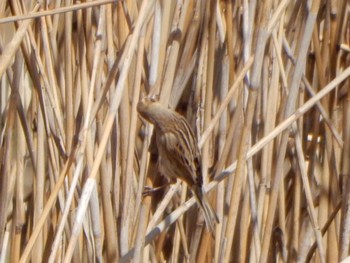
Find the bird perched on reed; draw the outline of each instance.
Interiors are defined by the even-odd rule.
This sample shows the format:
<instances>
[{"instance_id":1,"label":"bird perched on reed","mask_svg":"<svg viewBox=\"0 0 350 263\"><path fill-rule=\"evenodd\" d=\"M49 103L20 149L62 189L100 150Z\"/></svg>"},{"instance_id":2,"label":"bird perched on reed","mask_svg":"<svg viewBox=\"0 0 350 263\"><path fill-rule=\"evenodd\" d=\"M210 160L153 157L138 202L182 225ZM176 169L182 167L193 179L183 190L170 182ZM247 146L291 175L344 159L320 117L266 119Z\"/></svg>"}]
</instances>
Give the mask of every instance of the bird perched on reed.
<instances>
[{"instance_id":1,"label":"bird perched on reed","mask_svg":"<svg viewBox=\"0 0 350 263\"><path fill-rule=\"evenodd\" d=\"M203 179L201 171L200 158L200 154L197 145L197 141L188 123L185 118L176 112L161 105L157 100L146 97L137 104L137 110L142 117L154 125L156 135L156 141L159 155L158 159L159 169L160 173L168 177L171 183L175 183L178 178L182 180L188 185L204 214L205 221L208 229L213 235L215 223L219 222L217 215L210 204L203 190Z\"/></svg>"}]
</instances>

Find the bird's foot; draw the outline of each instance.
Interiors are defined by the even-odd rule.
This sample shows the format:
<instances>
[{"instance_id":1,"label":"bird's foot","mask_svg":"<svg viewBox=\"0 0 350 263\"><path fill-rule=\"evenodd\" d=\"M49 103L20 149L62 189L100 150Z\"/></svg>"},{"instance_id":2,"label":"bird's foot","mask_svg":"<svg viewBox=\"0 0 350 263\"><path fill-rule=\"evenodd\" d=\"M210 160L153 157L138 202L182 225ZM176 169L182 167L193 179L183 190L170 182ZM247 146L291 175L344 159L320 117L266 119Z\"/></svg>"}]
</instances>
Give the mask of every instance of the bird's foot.
<instances>
[{"instance_id":1,"label":"bird's foot","mask_svg":"<svg viewBox=\"0 0 350 263\"><path fill-rule=\"evenodd\" d=\"M149 196L150 195L161 190L169 185L170 184L165 184L163 185L158 187L144 186L144 190L142 194L143 197Z\"/></svg>"}]
</instances>

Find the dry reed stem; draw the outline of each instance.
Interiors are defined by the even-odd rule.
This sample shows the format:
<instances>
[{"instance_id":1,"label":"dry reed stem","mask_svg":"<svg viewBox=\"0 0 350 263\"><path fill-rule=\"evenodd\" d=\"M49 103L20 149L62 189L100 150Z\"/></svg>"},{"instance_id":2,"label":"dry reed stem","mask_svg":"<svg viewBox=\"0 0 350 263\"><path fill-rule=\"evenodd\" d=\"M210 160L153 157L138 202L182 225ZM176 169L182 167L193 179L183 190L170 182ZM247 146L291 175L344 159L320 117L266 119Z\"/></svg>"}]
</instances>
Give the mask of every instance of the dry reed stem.
<instances>
[{"instance_id":1,"label":"dry reed stem","mask_svg":"<svg viewBox=\"0 0 350 263\"><path fill-rule=\"evenodd\" d=\"M137 108L138 99L140 96L141 76L142 72L142 63L144 47L145 36L145 26L142 30L139 41L139 45L137 54L135 78L133 85L134 86L133 93L133 98L131 108L131 115L130 128L128 142L128 152L126 168L126 174L130 175L133 173L134 155L135 141L136 135L137 113L136 106ZM140 213L139 229L135 232L139 235L137 235L135 243L136 249L136 254L135 261L140 261L142 253L144 234L146 230L146 215L142 209ZM140 192L136 199L136 203L140 203L141 199L141 194ZM134 220L134 224L138 221ZM137 212L135 217L136 219ZM144 209L144 207L141 208Z\"/></svg>"},{"instance_id":2,"label":"dry reed stem","mask_svg":"<svg viewBox=\"0 0 350 263\"><path fill-rule=\"evenodd\" d=\"M90 197L92 191L95 186L95 179L97 175L97 171L101 162L102 157L108 140L108 136L113 124L115 115L119 105L121 98L123 88L131 62L132 54L135 49L136 45L136 40L138 39L141 28L148 10L152 4L143 2L139 17L135 26L130 45L127 50L126 60L124 65L117 85L115 94L112 98L112 106L110 110L110 113L106 121L105 131L102 138L96 157L95 161L92 166L90 175L83 189L81 201L79 204L72 235L67 249L65 258L65 262L69 262L72 256L74 248L75 247L80 230L83 218L82 218L85 214ZM87 113L84 126L83 131L88 128L90 114ZM78 164L82 163L83 159L84 158L80 158ZM88 97L92 99L92 95ZM93 105L90 102L89 105ZM88 107L89 110L92 107ZM127 246L126 244L123 245Z\"/></svg>"},{"instance_id":3,"label":"dry reed stem","mask_svg":"<svg viewBox=\"0 0 350 263\"><path fill-rule=\"evenodd\" d=\"M316 96L297 109L297 111L284 121L280 124L269 134L262 139L256 144L251 147L248 151L246 155L246 159L250 159L262 149L276 137L288 128L299 118L311 108L326 95L339 85L343 81L350 76L350 66L341 74L320 91ZM185 203L174 211L166 218L149 232L146 237L146 243L151 242L156 236L167 228L172 224L195 203L195 199L191 198ZM211 190L218 185L218 183L236 171L237 163L236 161L230 165L217 176L214 181L208 184L205 188L207 192ZM131 249L128 253L121 258L122 262L129 260L132 256L135 250Z\"/></svg>"},{"instance_id":4,"label":"dry reed stem","mask_svg":"<svg viewBox=\"0 0 350 263\"><path fill-rule=\"evenodd\" d=\"M290 90L285 109L284 117L288 117L294 109L296 100L297 93L302 73L304 69L304 64L307 48L310 43L311 36L319 6L319 1L313 2L311 11L308 15L305 28L304 34L302 39L300 52L296 64L295 69L291 83ZM283 163L287 146L288 132L284 132L281 142L276 168L275 176L275 180L272 189L270 205L268 209L267 222L262 242L262 254L259 262L263 263L267 261L268 253L271 239L273 223L277 204L277 198L279 191L281 181L283 172L282 173L283 168L282 163ZM321 259L323 261L325 260L324 255L323 247L321 243L318 243L320 249ZM320 242L319 238L317 242Z\"/></svg>"},{"instance_id":5,"label":"dry reed stem","mask_svg":"<svg viewBox=\"0 0 350 263\"><path fill-rule=\"evenodd\" d=\"M350 134L349 117L349 3L342 1L320 2L291 1L219 0L205 2L176 0L124 1L98 0L73 4L70 0L42 3L14 0L0 3L1 52L0 127L0 247L0 262L88 262L92 261L121 262L156 262L161 261L184 262L269 262L276 261L325 262L346 261L349 249L349 215L348 211ZM157 186L163 183L157 171L157 157L151 137L153 130L138 117L135 106L142 96L159 94L161 102L185 115L193 127L199 140L205 184L220 219L216 227L215 240L203 229L203 218L186 188L178 183L159 193L143 198L144 185Z\"/></svg>"},{"instance_id":6,"label":"dry reed stem","mask_svg":"<svg viewBox=\"0 0 350 263\"><path fill-rule=\"evenodd\" d=\"M215 115L211 120L210 124L208 124L201 136L201 137L198 143L200 149L201 148L202 148L209 135L213 130L215 126L219 120L227 106L230 102L230 100L234 94L240 83L243 79L245 75L250 68L254 61L252 57L247 61L247 62L242 69L242 71L238 74L237 79L230 89L224 100L221 104L220 107L215 114Z\"/></svg>"},{"instance_id":7,"label":"dry reed stem","mask_svg":"<svg viewBox=\"0 0 350 263\"><path fill-rule=\"evenodd\" d=\"M34 11L33 13L18 15L11 17L5 17L0 19L0 24L5 23L16 22L18 21L30 19L37 18L45 16L49 16L58 14L63 13L75 11L93 7L96 6L100 6L105 4L109 4L114 2L114 0L96 0L96 1L84 3L80 3L62 7L51 10L43 10L38 12Z\"/></svg>"}]
</instances>

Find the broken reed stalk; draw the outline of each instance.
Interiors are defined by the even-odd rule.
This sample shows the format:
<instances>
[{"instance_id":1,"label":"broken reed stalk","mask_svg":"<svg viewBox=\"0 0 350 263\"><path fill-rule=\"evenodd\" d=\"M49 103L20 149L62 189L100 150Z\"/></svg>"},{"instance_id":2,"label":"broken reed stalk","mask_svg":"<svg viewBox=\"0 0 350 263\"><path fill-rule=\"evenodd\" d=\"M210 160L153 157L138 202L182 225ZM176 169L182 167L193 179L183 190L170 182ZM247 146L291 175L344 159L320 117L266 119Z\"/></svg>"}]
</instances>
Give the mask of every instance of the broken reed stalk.
<instances>
[{"instance_id":1,"label":"broken reed stalk","mask_svg":"<svg viewBox=\"0 0 350 263\"><path fill-rule=\"evenodd\" d=\"M14 0L0 4L1 49L0 132L1 151L0 262L25 262L29 261L69 262L90 261L92 257L109 262L142 261L212 261L219 262L242 261L267 262L271 256L282 261L308 260L314 262L341 261L347 257L349 246L347 203L349 164L349 102L348 34L346 30L349 24L348 3L334 1L323 6L320 13L320 1L313 1L310 7L303 1L208 1L119 1L99 0L71 5L69 0L44 6L32 1L25 3ZM152 130L137 117L136 105L140 97L157 93L162 103L186 115L195 131L202 154L205 182L215 179L206 186L207 191L217 187L211 196L219 217L214 240L207 234L194 200L179 183L169 188L165 193L142 198L143 185L158 185L159 177L151 139Z\"/></svg>"}]
</instances>

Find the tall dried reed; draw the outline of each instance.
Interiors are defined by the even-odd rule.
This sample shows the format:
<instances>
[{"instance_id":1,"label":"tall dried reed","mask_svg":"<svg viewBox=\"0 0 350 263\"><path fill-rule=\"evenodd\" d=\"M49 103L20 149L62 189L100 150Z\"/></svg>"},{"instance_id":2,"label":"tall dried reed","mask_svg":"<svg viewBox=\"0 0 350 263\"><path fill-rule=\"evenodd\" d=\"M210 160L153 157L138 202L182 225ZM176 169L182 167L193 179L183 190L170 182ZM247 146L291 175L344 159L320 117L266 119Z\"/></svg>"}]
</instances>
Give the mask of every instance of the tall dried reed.
<instances>
[{"instance_id":1,"label":"tall dried reed","mask_svg":"<svg viewBox=\"0 0 350 263\"><path fill-rule=\"evenodd\" d=\"M350 242L350 103L349 80L350 6L347 1L295 1L171 0L154 0L30 1L10 0L0 2L0 144L0 262L277 262L338 262L348 258ZM203 217L186 185L178 183L150 196L141 196L145 186L156 187L167 181L159 174L152 127L138 116L136 108L139 99L151 94L157 94L162 104L176 110L187 118L199 142L205 188L220 220L215 229L215 238L206 230Z\"/></svg>"}]
</instances>

